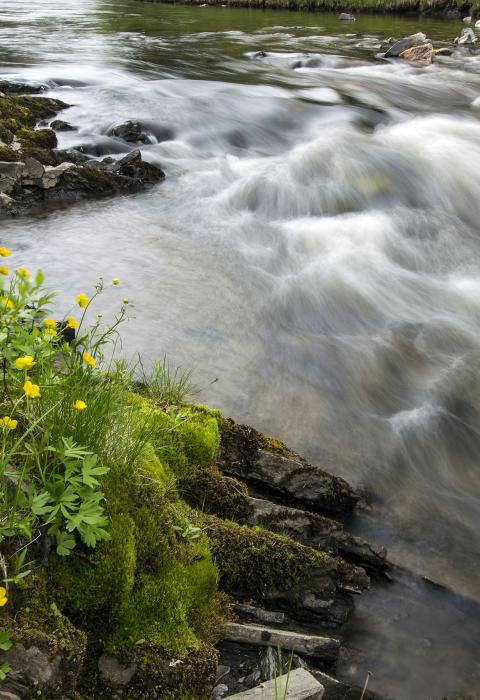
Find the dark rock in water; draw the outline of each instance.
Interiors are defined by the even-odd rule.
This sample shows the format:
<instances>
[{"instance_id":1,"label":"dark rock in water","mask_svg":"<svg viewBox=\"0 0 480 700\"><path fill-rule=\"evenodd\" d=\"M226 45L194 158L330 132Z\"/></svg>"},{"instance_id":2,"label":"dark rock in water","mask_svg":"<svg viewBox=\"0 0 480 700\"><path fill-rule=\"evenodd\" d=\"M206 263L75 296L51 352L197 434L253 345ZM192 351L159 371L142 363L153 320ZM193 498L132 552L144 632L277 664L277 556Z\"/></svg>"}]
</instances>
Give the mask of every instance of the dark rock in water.
<instances>
[{"instance_id":1,"label":"dark rock in water","mask_svg":"<svg viewBox=\"0 0 480 700\"><path fill-rule=\"evenodd\" d=\"M267 57L267 53L265 51L261 50L254 54L254 58L263 58Z\"/></svg>"},{"instance_id":2,"label":"dark rock in water","mask_svg":"<svg viewBox=\"0 0 480 700\"><path fill-rule=\"evenodd\" d=\"M342 21L355 21L355 17L351 14L347 13L342 13L339 15L339 19Z\"/></svg>"},{"instance_id":3,"label":"dark rock in water","mask_svg":"<svg viewBox=\"0 0 480 700\"><path fill-rule=\"evenodd\" d=\"M77 129L70 124L62 120L57 119L50 123L50 128L54 130L55 131L73 131Z\"/></svg>"},{"instance_id":4,"label":"dark rock in water","mask_svg":"<svg viewBox=\"0 0 480 700\"><path fill-rule=\"evenodd\" d=\"M56 154L58 161L57 165L63 162L71 162L77 165L82 165L91 160L91 158L87 155L74 148L68 149L55 151L55 156Z\"/></svg>"},{"instance_id":5,"label":"dark rock in water","mask_svg":"<svg viewBox=\"0 0 480 700\"><path fill-rule=\"evenodd\" d=\"M352 686L342 681L340 681L323 672L309 668L310 672L323 686L325 690L324 700L357 700L362 697L366 700L381 700L380 696L368 690L362 696L362 689L358 687Z\"/></svg>"},{"instance_id":6,"label":"dark rock in water","mask_svg":"<svg viewBox=\"0 0 480 700\"><path fill-rule=\"evenodd\" d=\"M426 39L426 35L420 32L405 38L399 40L392 44L385 54L385 58L392 57L399 57L401 53L414 46L422 44Z\"/></svg>"},{"instance_id":7,"label":"dark rock in water","mask_svg":"<svg viewBox=\"0 0 480 700\"><path fill-rule=\"evenodd\" d=\"M426 65L432 63L435 58L435 52L431 43L427 43L418 46L414 46L402 52L399 56L399 58L412 62Z\"/></svg>"},{"instance_id":8,"label":"dark rock in water","mask_svg":"<svg viewBox=\"0 0 480 700\"><path fill-rule=\"evenodd\" d=\"M450 56L453 54L453 50L451 48L447 47L443 47L436 50L435 51L435 55L438 56Z\"/></svg>"},{"instance_id":9,"label":"dark rock in water","mask_svg":"<svg viewBox=\"0 0 480 700\"><path fill-rule=\"evenodd\" d=\"M42 85L37 86L3 80L0 80L0 92L4 93L7 95L17 95L38 94L42 92L46 89L46 86Z\"/></svg>"},{"instance_id":10,"label":"dark rock in water","mask_svg":"<svg viewBox=\"0 0 480 700\"><path fill-rule=\"evenodd\" d=\"M221 470L251 481L264 484L266 488L302 502L335 512L341 511L352 512L361 496L343 479L334 476L311 464L289 449L281 442L268 437L249 427L236 424L229 419L223 421L221 428L222 436L222 445L217 463Z\"/></svg>"},{"instance_id":11,"label":"dark rock in water","mask_svg":"<svg viewBox=\"0 0 480 700\"><path fill-rule=\"evenodd\" d=\"M121 143L117 140L113 138L103 137L104 138L99 138L93 143L85 143L75 147L78 152L97 158L111 154L119 154L124 153L129 150L127 146Z\"/></svg>"},{"instance_id":12,"label":"dark rock in water","mask_svg":"<svg viewBox=\"0 0 480 700\"><path fill-rule=\"evenodd\" d=\"M119 138L128 143L143 144L149 144L153 142L152 137L145 132L141 123L136 121L128 121L112 128L107 131L108 136Z\"/></svg>"}]
</instances>

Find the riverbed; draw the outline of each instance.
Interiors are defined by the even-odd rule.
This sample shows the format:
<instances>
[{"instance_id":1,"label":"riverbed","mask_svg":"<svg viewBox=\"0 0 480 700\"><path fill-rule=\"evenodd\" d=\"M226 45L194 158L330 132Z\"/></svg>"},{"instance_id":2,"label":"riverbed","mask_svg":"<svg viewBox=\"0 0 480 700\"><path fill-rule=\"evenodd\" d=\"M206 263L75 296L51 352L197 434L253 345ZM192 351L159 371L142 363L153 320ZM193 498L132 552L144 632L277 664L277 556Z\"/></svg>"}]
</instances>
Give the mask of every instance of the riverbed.
<instances>
[{"instance_id":1,"label":"riverbed","mask_svg":"<svg viewBox=\"0 0 480 700\"><path fill-rule=\"evenodd\" d=\"M152 135L152 143L141 148L144 158L163 167L167 181L141 194L86 203L1 223L1 242L15 250L12 262L45 270L50 283L60 290L59 311L67 310L77 292L89 291L99 276L121 278L121 295L129 298L131 311L121 352L130 359L140 352L146 363L166 354L173 363L193 368L199 399L220 408L227 414L283 439L294 449L365 490L373 509L357 525L358 532L386 545L393 560L479 602L480 432L480 230L480 56L473 51L423 67L382 59L386 39L424 31L441 46L461 33L462 22L416 18L359 16L355 23L341 23L335 15L140 3L133 0L70 0L62 5L52 0L0 0L0 70L4 77L50 84L50 94L74 105L61 116L78 129L59 134L60 146L124 152L126 146L105 136L110 126L139 118ZM430 698L479 689L478 628L467 605L455 598L448 607L432 592L422 590L414 603L388 586L361 602L351 632L358 654L342 663L341 675L359 682L373 669L371 688L403 700ZM113 286L103 295L100 310L111 316L121 298Z\"/></svg>"}]
</instances>

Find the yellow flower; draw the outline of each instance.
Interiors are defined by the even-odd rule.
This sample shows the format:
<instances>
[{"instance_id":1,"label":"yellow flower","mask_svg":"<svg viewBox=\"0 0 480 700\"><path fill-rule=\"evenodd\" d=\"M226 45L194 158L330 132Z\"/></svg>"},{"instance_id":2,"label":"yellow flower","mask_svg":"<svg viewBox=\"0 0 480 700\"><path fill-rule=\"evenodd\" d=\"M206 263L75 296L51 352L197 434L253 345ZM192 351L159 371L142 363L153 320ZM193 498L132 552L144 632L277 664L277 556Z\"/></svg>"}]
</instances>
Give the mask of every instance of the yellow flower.
<instances>
[{"instance_id":1,"label":"yellow flower","mask_svg":"<svg viewBox=\"0 0 480 700\"><path fill-rule=\"evenodd\" d=\"M11 255L11 251L4 247L0 247L0 257L8 257Z\"/></svg>"},{"instance_id":2,"label":"yellow flower","mask_svg":"<svg viewBox=\"0 0 480 700\"><path fill-rule=\"evenodd\" d=\"M18 357L15 361L16 368L20 370L28 370L32 368L36 363L32 356L27 355L27 356Z\"/></svg>"},{"instance_id":3,"label":"yellow flower","mask_svg":"<svg viewBox=\"0 0 480 700\"><path fill-rule=\"evenodd\" d=\"M47 328L45 331L45 334L53 337L56 336L57 336L57 332L55 329L51 328Z\"/></svg>"},{"instance_id":4,"label":"yellow flower","mask_svg":"<svg viewBox=\"0 0 480 700\"><path fill-rule=\"evenodd\" d=\"M94 358L86 351L84 351L83 355L83 359L87 364L93 368L97 367L96 366L96 362Z\"/></svg>"},{"instance_id":5,"label":"yellow flower","mask_svg":"<svg viewBox=\"0 0 480 700\"><path fill-rule=\"evenodd\" d=\"M0 274L7 276L9 273L9 268L5 266L0 266Z\"/></svg>"},{"instance_id":6,"label":"yellow flower","mask_svg":"<svg viewBox=\"0 0 480 700\"><path fill-rule=\"evenodd\" d=\"M76 321L74 317L75 316L70 316L67 318L67 322L66 324L67 328L71 328L74 329L79 327L79 322Z\"/></svg>"},{"instance_id":7,"label":"yellow flower","mask_svg":"<svg viewBox=\"0 0 480 700\"><path fill-rule=\"evenodd\" d=\"M53 319L46 319L43 322L43 326L44 324L45 328L52 329L56 329L57 326L57 322Z\"/></svg>"},{"instance_id":8,"label":"yellow flower","mask_svg":"<svg viewBox=\"0 0 480 700\"><path fill-rule=\"evenodd\" d=\"M40 389L38 385L34 384L29 380L27 380L24 384L23 388L26 395L30 398L35 399L33 398L38 398L40 395Z\"/></svg>"},{"instance_id":9,"label":"yellow flower","mask_svg":"<svg viewBox=\"0 0 480 700\"><path fill-rule=\"evenodd\" d=\"M4 417L0 419L0 427L5 429L8 430L13 430L17 428L18 422L17 420L10 418L10 416L4 416Z\"/></svg>"},{"instance_id":10,"label":"yellow flower","mask_svg":"<svg viewBox=\"0 0 480 700\"><path fill-rule=\"evenodd\" d=\"M7 592L5 588L0 586L0 607L3 607L7 602L7 598L6 594Z\"/></svg>"},{"instance_id":11,"label":"yellow flower","mask_svg":"<svg viewBox=\"0 0 480 700\"><path fill-rule=\"evenodd\" d=\"M84 401L80 400L76 400L73 405L75 409L81 411L87 408L87 404Z\"/></svg>"},{"instance_id":12,"label":"yellow flower","mask_svg":"<svg viewBox=\"0 0 480 700\"><path fill-rule=\"evenodd\" d=\"M13 303L10 299L6 298L4 299L3 300L3 305L6 309L10 309L14 308L14 304Z\"/></svg>"},{"instance_id":13,"label":"yellow flower","mask_svg":"<svg viewBox=\"0 0 480 700\"><path fill-rule=\"evenodd\" d=\"M123 300L123 304L127 305L129 303L129 299L128 298L124 298Z\"/></svg>"},{"instance_id":14,"label":"yellow flower","mask_svg":"<svg viewBox=\"0 0 480 700\"><path fill-rule=\"evenodd\" d=\"M118 277L114 277L112 281L113 285L118 285L120 281Z\"/></svg>"},{"instance_id":15,"label":"yellow flower","mask_svg":"<svg viewBox=\"0 0 480 700\"><path fill-rule=\"evenodd\" d=\"M76 300L78 304L81 308L86 308L89 302L89 298L86 295L86 294L82 292L78 296L77 294Z\"/></svg>"},{"instance_id":16,"label":"yellow flower","mask_svg":"<svg viewBox=\"0 0 480 700\"><path fill-rule=\"evenodd\" d=\"M17 276L23 279L25 279L29 277L31 277L31 273L25 268L21 267L23 268L19 268L15 271Z\"/></svg>"}]
</instances>

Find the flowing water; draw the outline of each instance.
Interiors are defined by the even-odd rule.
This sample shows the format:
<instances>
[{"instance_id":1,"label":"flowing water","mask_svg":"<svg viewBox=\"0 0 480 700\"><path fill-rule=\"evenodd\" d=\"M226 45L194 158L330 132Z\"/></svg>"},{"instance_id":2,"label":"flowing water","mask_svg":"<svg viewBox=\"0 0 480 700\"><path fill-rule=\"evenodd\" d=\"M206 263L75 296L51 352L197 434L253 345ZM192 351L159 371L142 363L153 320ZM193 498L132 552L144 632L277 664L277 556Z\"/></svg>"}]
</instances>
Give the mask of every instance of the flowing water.
<instances>
[{"instance_id":1,"label":"flowing water","mask_svg":"<svg viewBox=\"0 0 480 700\"><path fill-rule=\"evenodd\" d=\"M50 281L64 292L58 302L65 310L77 292L88 290L99 276L121 278L123 288L106 291L101 310L111 314L122 294L130 297L134 314L125 331L124 355L142 354L149 361L164 354L195 369L200 397L233 417L280 437L307 456L372 494L373 516L361 518L358 530L387 545L393 559L480 601L479 517L480 513L480 229L480 56L471 51L424 68L381 59L382 40L423 30L440 43L459 35L461 22L367 16L344 26L334 15L178 6L107 0L0 0L0 70L7 77L50 83L51 94L73 105L64 115L79 131L61 134L61 147L85 145L107 152L126 150L105 134L109 127L131 118L142 119L153 135L153 143L143 148L144 157L163 166L166 182L142 194L83 204L30 218L1 222L1 241L16 250L12 262L46 269ZM356 654L346 654L338 672L361 683L368 668L374 672L370 687L402 699L419 700L467 690L479 697L478 621L468 603L408 581L374 591L359 603L349 639Z\"/></svg>"}]
</instances>

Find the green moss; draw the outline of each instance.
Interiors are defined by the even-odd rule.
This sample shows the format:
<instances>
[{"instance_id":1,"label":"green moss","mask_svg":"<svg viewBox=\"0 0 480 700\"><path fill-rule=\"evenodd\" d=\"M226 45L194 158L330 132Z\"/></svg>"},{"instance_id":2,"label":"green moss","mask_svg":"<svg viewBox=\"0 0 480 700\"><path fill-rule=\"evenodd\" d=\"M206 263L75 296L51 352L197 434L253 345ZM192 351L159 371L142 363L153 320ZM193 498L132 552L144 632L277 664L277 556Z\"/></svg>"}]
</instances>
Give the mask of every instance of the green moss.
<instances>
[{"instance_id":1,"label":"green moss","mask_svg":"<svg viewBox=\"0 0 480 700\"><path fill-rule=\"evenodd\" d=\"M55 557L50 564L50 574L55 596L62 608L68 611L81 626L89 628L92 624L96 627L102 621L103 632L119 612L125 598L130 595L134 584L134 577L136 566L135 529L132 519L127 514L115 514L109 524L110 541L100 543L95 550L81 558L75 555L65 558Z\"/></svg>"},{"instance_id":2,"label":"green moss","mask_svg":"<svg viewBox=\"0 0 480 700\"><path fill-rule=\"evenodd\" d=\"M0 144L0 161L7 162L14 162L19 161L21 157L18 152L17 152L12 149L7 147Z\"/></svg>"},{"instance_id":3,"label":"green moss","mask_svg":"<svg viewBox=\"0 0 480 700\"><path fill-rule=\"evenodd\" d=\"M58 143L56 135L54 131L50 129L37 129L37 130L24 127L20 129L15 133L22 144L30 144L45 149L55 149Z\"/></svg>"},{"instance_id":4,"label":"green moss","mask_svg":"<svg viewBox=\"0 0 480 700\"><path fill-rule=\"evenodd\" d=\"M213 555L220 571L220 585L226 592L237 595L242 594L260 598L263 591L280 583L285 590L293 588L308 570L319 567L328 572L336 568L336 562L328 555L295 542L287 537L256 528L252 528L221 520L213 516L203 516L203 520L208 530Z\"/></svg>"},{"instance_id":5,"label":"green moss","mask_svg":"<svg viewBox=\"0 0 480 700\"><path fill-rule=\"evenodd\" d=\"M206 467L214 463L217 456L220 443L220 437L217 417L209 412L203 410L199 410L195 407L189 411L187 420L181 423L179 427L179 433L187 459L188 463L196 467Z\"/></svg>"},{"instance_id":6,"label":"green moss","mask_svg":"<svg viewBox=\"0 0 480 700\"><path fill-rule=\"evenodd\" d=\"M200 470L190 477L179 481L179 488L182 495L190 505L204 512L216 515L223 518L243 523L247 521L251 509L248 500L248 489L243 483L233 478L225 476L214 467L207 467Z\"/></svg>"}]
</instances>

